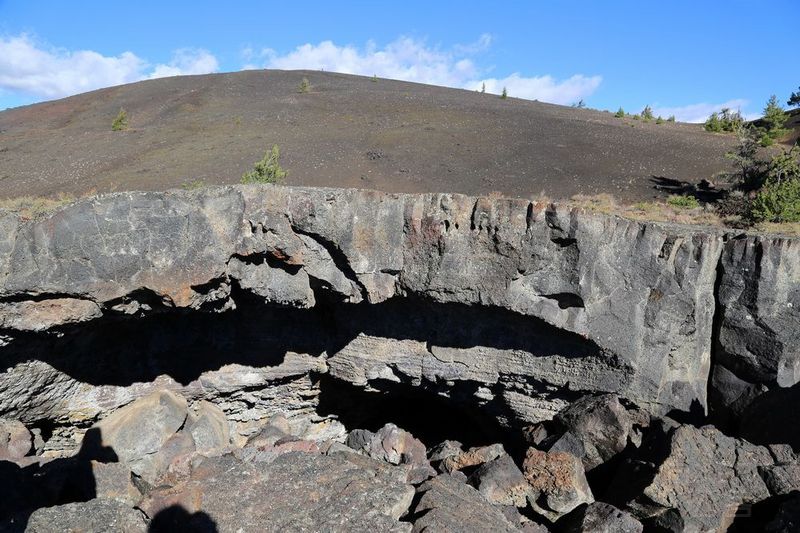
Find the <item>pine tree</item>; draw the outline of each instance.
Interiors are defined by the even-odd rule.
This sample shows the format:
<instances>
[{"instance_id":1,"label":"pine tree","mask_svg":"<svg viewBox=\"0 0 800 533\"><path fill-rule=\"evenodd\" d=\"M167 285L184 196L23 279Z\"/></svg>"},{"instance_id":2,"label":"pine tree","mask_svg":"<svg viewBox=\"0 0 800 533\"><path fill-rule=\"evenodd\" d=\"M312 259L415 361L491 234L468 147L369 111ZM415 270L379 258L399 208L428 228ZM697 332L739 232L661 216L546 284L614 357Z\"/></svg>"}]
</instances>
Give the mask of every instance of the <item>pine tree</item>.
<instances>
[{"instance_id":1,"label":"pine tree","mask_svg":"<svg viewBox=\"0 0 800 533\"><path fill-rule=\"evenodd\" d=\"M781 129L785 125L787 118L783 108L779 104L776 96L772 95L765 106L763 119L767 126L767 132L777 129Z\"/></svg>"},{"instance_id":2,"label":"pine tree","mask_svg":"<svg viewBox=\"0 0 800 533\"><path fill-rule=\"evenodd\" d=\"M128 129L128 119L127 112L121 107L117 116L112 123L112 131L122 131Z\"/></svg>"},{"instance_id":3,"label":"pine tree","mask_svg":"<svg viewBox=\"0 0 800 533\"><path fill-rule=\"evenodd\" d=\"M797 92L793 92L787 102L787 106L792 107L800 107L800 87L799 87Z\"/></svg>"},{"instance_id":4,"label":"pine tree","mask_svg":"<svg viewBox=\"0 0 800 533\"><path fill-rule=\"evenodd\" d=\"M709 117L704 124L704 130L712 132L718 132L722 131L722 127L718 112L713 112Z\"/></svg>"},{"instance_id":5,"label":"pine tree","mask_svg":"<svg viewBox=\"0 0 800 533\"><path fill-rule=\"evenodd\" d=\"M241 181L243 184L266 183L280 183L288 175L288 171L284 170L279 164L280 154L278 145L273 145L272 149L267 151L262 159L254 164L253 170L243 174Z\"/></svg>"}]
</instances>

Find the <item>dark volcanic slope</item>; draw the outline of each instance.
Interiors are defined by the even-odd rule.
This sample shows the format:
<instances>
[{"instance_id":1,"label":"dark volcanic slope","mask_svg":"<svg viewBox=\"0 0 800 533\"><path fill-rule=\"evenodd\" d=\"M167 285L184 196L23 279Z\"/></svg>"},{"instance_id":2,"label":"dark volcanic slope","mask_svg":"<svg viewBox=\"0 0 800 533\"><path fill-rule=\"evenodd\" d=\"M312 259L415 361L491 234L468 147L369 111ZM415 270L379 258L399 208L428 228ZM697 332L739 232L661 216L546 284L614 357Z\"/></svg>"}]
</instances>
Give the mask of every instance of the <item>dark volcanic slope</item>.
<instances>
[{"instance_id":1,"label":"dark volcanic slope","mask_svg":"<svg viewBox=\"0 0 800 533\"><path fill-rule=\"evenodd\" d=\"M320 72L251 71L226 74L161 79L105 89L60 100L0 112L0 196L49 195L61 191L79 195L92 190L165 189L198 179L210 183L234 183L274 142L281 147L283 167L290 169L289 184L376 188L392 192L432 192L441 191L483 194L493 191L522 197L543 192L554 198L608 192L628 202L653 197L652 178L658 176L694 182L730 167L723 155L733 142L731 137L704 133L699 125L645 123L616 119L612 114L424 85ZM129 111L131 130L112 133L110 125L120 107ZM299 95L297 88L304 75L311 81L312 92Z\"/></svg>"}]
</instances>

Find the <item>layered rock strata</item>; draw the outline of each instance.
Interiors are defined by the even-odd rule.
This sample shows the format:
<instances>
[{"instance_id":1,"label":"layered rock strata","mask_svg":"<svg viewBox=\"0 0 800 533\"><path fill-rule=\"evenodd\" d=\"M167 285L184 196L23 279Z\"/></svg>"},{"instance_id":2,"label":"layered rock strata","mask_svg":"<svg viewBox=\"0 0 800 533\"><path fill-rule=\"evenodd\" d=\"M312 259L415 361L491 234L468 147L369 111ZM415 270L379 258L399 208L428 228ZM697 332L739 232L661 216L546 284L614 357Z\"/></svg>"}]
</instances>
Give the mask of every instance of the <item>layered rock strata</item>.
<instances>
[{"instance_id":1,"label":"layered rock strata","mask_svg":"<svg viewBox=\"0 0 800 533\"><path fill-rule=\"evenodd\" d=\"M240 186L159 193L123 193L85 199L36 220L24 220L14 213L0 213L0 354L6 366L0 377L0 415L28 422L48 420L56 424L55 436L84 426L156 388L169 388L192 400L209 400L220 407L245 438L252 423L282 411L316 423L320 374L372 391L415 386L483 409L507 426L544 421L584 393L613 393L655 414L707 411L710 391L720 416L753 408L756 400L797 383L800 340L800 244L790 238L736 236L713 229L640 222L523 200L475 198L452 194L396 195L359 190Z\"/></svg>"}]
</instances>

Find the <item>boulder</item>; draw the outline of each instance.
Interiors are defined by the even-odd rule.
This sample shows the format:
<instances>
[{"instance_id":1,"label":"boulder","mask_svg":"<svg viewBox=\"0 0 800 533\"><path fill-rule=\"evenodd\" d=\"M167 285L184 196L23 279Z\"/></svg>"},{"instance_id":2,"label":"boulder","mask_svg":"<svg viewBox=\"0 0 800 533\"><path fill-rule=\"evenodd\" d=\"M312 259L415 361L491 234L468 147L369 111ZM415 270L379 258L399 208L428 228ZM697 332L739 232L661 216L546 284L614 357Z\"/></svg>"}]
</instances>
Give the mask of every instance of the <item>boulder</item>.
<instances>
[{"instance_id":1,"label":"boulder","mask_svg":"<svg viewBox=\"0 0 800 533\"><path fill-rule=\"evenodd\" d=\"M98 423L95 428L99 430L102 448L108 448L117 456L119 460L128 464L133 472L143 477L154 480L162 467L169 462L168 458L174 458L173 452L184 452L190 450L189 440L192 435L187 435L172 441L175 447L156 457L156 455L184 424L188 414L187 403L184 398L170 391L162 390L141 398L113 413Z\"/></svg>"},{"instance_id":2,"label":"boulder","mask_svg":"<svg viewBox=\"0 0 800 533\"><path fill-rule=\"evenodd\" d=\"M375 459L382 460L394 465L407 464L412 466L413 482L420 482L425 479L436 474L427 459L427 451L423 443L408 432L399 428L395 424L388 423L375 433L364 430L354 430L348 436L346 444L357 451Z\"/></svg>"},{"instance_id":3,"label":"boulder","mask_svg":"<svg viewBox=\"0 0 800 533\"><path fill-rule=\"evenodd\" d=\"M787 495L796 491L800 491L800 462L795 461L790 463L781 463L773 465L759 467L759 473L771 494L777 496Z\"/></svg>"},{"instance_id":4,"label":"boulder","mask_svg":"<svg viewBox=\"0 0 800 533\"><path fill-rule=\"evenodd\" d=\"M322 450L316 442L312 441L304 440L289 436L279 439L273 444L263 444L256 447L249 445L240 450L235 450L234 455L244 461L257 462L273 462L277 457L287 453L296 452L317 454L322 453Z\"/></svg>"},{"instance_id":5,"label":"boulder","mask_svg":"<svg viewBox=\"0 0 800 533\"><path fill-rule=\"evenodd\" d=\"M638 477L644 486L629 503L629 507L642 521L676 524L682 528L706 531L725 530L742 504L754 504L769 497L769 489L759 473L760 468L773 466L774 460L768 449L726 436L712 426L697 427L671 423L654 432L629 466L645 466L644 470L629 478L623 479L626 474L625 468L620 473L621 477L612 484L620 491L637 485L630 480ZM647 465L653 465L649 471Z\"/></svg>"},{"instance_id":6,"label":"boulder","mask_svg":"<svg viewBox=\"0 0 800 533\"><path fill-rule=\"evenodd\" d=\"M414 495L414 488L406 483L407 467L398 467L357 454L338 453L327 455L291 452L279 456L270 462L244 462L232 455L200 458L188 478L172 487L159 487L150 492L139 506L151 518L176 505L180 505L190 515L202 512L217 524L218 531L335 531L409 531L409 524L397 521L408 509Z\"/></svg>"},{"instance_id":7,"label":"boulder","mask_svg":"<svg viewBox=\"0 0 800 533\"><path fill-rule=\"evenodd\" d=\"M169 472L180 477L186 470L186 465L191 459L197 450L191 433L181 430L169 438L157 452L142 457L131 464L131 470L139 477L148 483L155 484L160 481L162 477Z\"/></svg>"},{"instance_id":8,"label":"boulder","mask_svg":"<svg viewBox=\"0 0 800 533\"><path fill-rule=\"evenodd\" d=\"M558 521L557 525L560 531L564 533L642 533L643 525L630 514L606 503L600 502L596 502L580 506Z\"/></svg>"},{"instance_id":9,"label":"boulder","mask_svg":"<svg viewBox=\"0 0 800 533\"><path fill-rule=\"evenodd\" d=\"M39 509L31 514L25 531L33 533L61 533L65 532L122 533L143 533L148 531L147 523L141 512L133 508L129 505L116 499L97 498L86 502L72 503Z\"/></svg>"},{"instance_id":10,"label":"boulder","mask_svg":"<svg viewBox=\"0 0 800 533\"><path fill-rule=\"evenodd\" d=\"M609 394L600 396L586 396L573 403L554 418L553 425L557 427L561 435L545 444L545 449L556 451L567 451L581 458L587 472L606 462L625 449L628 444L628 438L632 428L632 423L627 411L620 403L616 395Z\"/></svg>"},{"instance_id":11,"label":"boulder","mask_svg":"<svg viewBox=\"0 0 800 533\"><path fill-rule=\"evenodd\" d=\"M565 452L545 452L529 447L523 465L524 475L531 487L533 492L530 502L534 510L549 520L554 522L580 505L586 503L592 503L594 499L586 478L581 460L573 455Z\"/></svg>"},{"instance_id":12,"label":"boulder","mask_svg":"<svg viewBox=\"0 0 800 533\"><path fill-rule=\"evenodd\" d=\"M433 531L442 532L486 531L510 533L518 530L517 526L509 521L499 508L490 504L476 489L449 474L441 474L423 483L417 491L422 495L412 512L413 532Z\"/></svg>"},{"instance_id":13,"label":"boulder","mask_svg":"<svg viewBox=\"0 0 800 533\"><path fill-rule=\"evenodd\" d=\"M292 437L287 423L285 430L279 425L268 423L257 433L249 438L244 447L262 448L274 446L277 441L290 437Z\"/></svg>"},{"instance_id":14,"label":"boulder","mask_svg":"<svg viewBox=\"0 0 800 533\"><path fill-rule=\"evenodd\" d=\"M16 461L21 459L30 453L32 449L32 435L25 426L20 421L8 419L0 419L0 460Z\"/></svg>"},{"instance_id":15,"label":"boulder","mask_svg":"<svg viewBox=\"0 0 800 533\"><path fill-rule=\"evenodd\" d=\"M97 498L118 500L133 507L141 498L141 494L132 481L132 473L128 467L122 463L104 463L96 461L91 461L90 465L94 488L94 492Z\"/></svg>"},{"instance_id":16,"label":"boulder","mask_svg":"<svg viewBox=\"0 0 800 533\"><path fill-rule=\"evenodd\" d=\"M191 434L198 452L208 452L222 449L228 446L231 440L229 424L224 412L212 403L205 401L201 401L194 405L188 415L185 430Z\"/></svg>"},{"instance_id":17,"label":"boulder","mask_svg":"<svg viewBox=\"0 0 800 533\"><path fill-rule=\"evenodd\" d=\"M428 456L428 458L432 464L437 464L447 458L453 456L461 454L463 451L463 444L454 440L446 440L430 449Z\"/></svg>"},{"instance_id":18,"label":"boulder","mask_svg":"<svg viewBox=\"0 0 800 533\"><path fill-rule=\"evenodd\" d=\"M465 451L447 457L441 461L439 468L440 472L447 473L463 469L480 465L506 454L505 450L502 444L498 443L486 446L473 447Z\"/></svg>"},{"instance_id":19,"label":"boulder","mask_svg":"<svg viewBox=\"0 0 800 533\"><path fill-rule=\"evenodd\" d=\"M498 458L483 464L470 476L469 481L491 504L506 506L513 506L519 508L527 507L529 498L533 496L533 491L525 477L509 455L503 455Z\"/></svg>"}]
</instances>

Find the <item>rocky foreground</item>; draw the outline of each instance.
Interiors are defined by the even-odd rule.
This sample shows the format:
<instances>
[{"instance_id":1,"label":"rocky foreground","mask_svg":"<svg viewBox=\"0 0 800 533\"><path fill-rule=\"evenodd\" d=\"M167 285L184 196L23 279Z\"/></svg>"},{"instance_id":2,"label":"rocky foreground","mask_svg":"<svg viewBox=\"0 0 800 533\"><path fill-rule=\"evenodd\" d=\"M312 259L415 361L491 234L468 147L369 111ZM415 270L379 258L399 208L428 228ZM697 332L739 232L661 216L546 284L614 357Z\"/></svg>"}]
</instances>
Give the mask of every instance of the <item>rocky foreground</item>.
<instances>
[{"instance_id":1,"label":"rocky foreground","mask_svg":"<svg viewBox=\"0 0 800 533\"><path fill-rule=\"evenodd\" d=\"M0 212L0 412L0 464L5 476L0 512L10 530L173 530L185 524L207 531L315 530L546 531L792 531L800 508L800 432L793 416L800 388L800 241L634 221L520 200L473 198L457 195L392 195L367 191L264 187L230 187L187 192L117 194L87 199L35 220Z\"/></svg>"}]
</instances>

